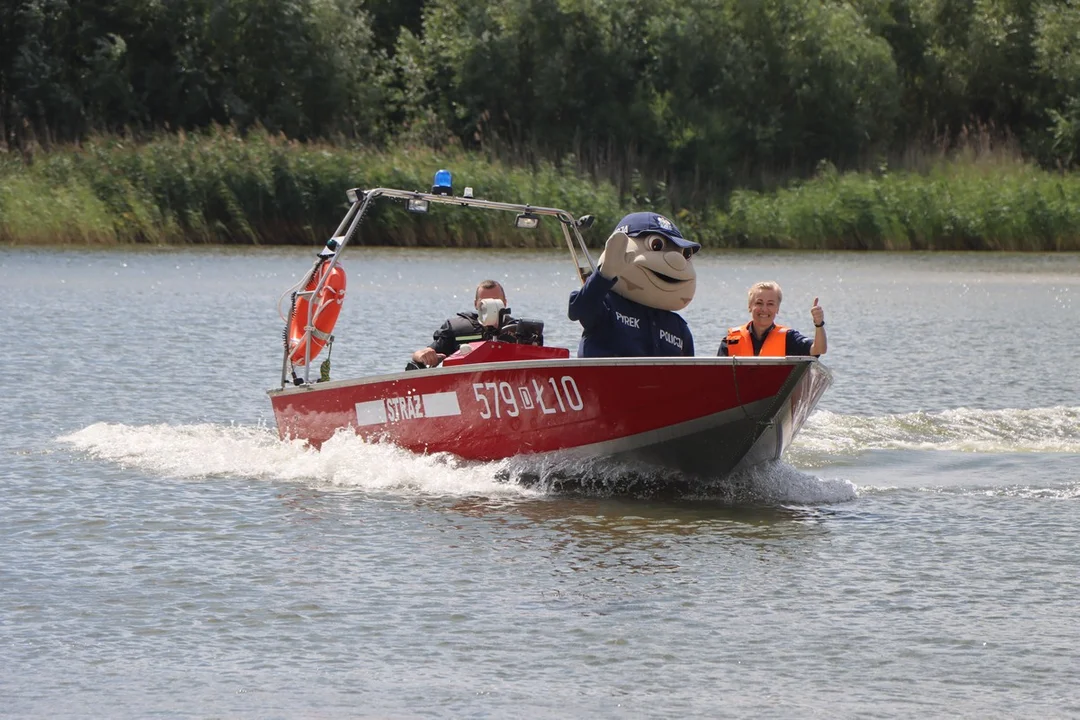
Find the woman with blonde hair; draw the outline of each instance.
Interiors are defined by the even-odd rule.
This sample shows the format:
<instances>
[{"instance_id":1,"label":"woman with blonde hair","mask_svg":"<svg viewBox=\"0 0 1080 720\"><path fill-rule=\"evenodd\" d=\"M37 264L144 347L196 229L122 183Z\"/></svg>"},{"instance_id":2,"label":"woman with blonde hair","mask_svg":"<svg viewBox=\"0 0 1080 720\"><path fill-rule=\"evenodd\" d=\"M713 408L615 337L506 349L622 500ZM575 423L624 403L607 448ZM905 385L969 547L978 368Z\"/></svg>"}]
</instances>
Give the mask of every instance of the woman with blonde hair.
<instances>
[{"instance_id":1,"label":"woman with blonde hair","mask_svg":"<svg viewBox=\"0 0 1080 720\"><path fill-rule=\"evenodd\" d=\"M721 342L718 352L719 356L819 356L827 352L827 344L823 310L816 297L810 311L815 330L813 339L807 338L797 331L775 323L782 299L782 290L777 282L757 282L748 290L748 304L751 320L745 325L732 328Z\"/></svg>"}]
</instances>

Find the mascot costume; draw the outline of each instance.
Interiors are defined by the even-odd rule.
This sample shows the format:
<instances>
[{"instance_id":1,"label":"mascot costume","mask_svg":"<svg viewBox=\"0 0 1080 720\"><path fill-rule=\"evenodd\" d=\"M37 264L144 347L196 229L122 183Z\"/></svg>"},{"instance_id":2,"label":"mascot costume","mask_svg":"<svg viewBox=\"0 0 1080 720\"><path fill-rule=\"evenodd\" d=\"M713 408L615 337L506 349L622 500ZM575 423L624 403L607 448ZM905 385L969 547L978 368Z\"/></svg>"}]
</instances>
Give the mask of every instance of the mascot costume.
<instances>
[{"instance_id":1,"label":"mascot costume","mask_svg":"<svg viewBox=\"0 0 1080 720\"><path fill-rule=\"evenodd\" d=\"M691 259L701 246L684 238L676 226L663 216L652 212L638 212L625 216L607 240L598 271L591 275L580 289L570 295L568 319L582 323L583 331L578 352L579 357L690 356L695 354L692 335L684 319L674 311L684 309L692 301L696 288L696 273Z\"/></svg>"}]
</instances>

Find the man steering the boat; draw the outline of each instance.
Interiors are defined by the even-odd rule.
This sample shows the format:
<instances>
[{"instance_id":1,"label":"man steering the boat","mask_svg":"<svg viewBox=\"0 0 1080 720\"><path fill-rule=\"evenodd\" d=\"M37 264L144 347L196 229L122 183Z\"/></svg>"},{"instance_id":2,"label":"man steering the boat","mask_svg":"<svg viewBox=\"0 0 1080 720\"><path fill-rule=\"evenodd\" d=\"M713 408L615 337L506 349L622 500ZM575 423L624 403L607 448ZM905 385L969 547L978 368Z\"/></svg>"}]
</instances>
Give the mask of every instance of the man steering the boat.
<instances>
[{"instance_id":1,"label":"man steering the boat","mask_svg":"<svg viewBox=\"0 0 1080 720\"><path fill-rule=\"evenodd\" d=\"M448 356L458 351L464 343L479 341L485 339L485 326L480 319L480 310L486 300L494 300L498 303L485 305L499 314L497 328L505 326L514 322L505 308L507 303L504 290L500 283L494 280L483 280L478 285L475 292L473 312L462 312L447 320L443 324L433 335L433 341L430 345L417 350L412 355L406 370L437 366Z\"/></svg>"},{"instance_id":2,"label":"man steering the boat","mask_svg":"<svg viewBox=\"0 0 1080 720\"><path fill-rule=\"evenodd\" d=\"M827 352L827 340L823 310L816 297L810 311L815 330L814 339L807 338L795 330L775 323L782 299L782 290L776 282L758 282L748 290L748 308L752 319L745 325L732 328L721 342L717 355L722 356L761 356L768 357L797 356L819 356Z\"/></svg>"},{"instance_id":3,"label":"man steering the boat","mask_svg":"<svg viewBox=\"0 0 1080 720\"><path fill-rule=\"evenodd\" d=\"M583 329L578 352L579 357L691 356L695 354L693 337L684 319L674 311L683 309L692 301L696 288L696 273L692 260L701 245L686 239L670 220L654 212L636 212L624 217L606 242L605 249L599 260L599 269L588 278L582 288L570 293L568 319L581 322Z\"/></svg>"}]
</instances>

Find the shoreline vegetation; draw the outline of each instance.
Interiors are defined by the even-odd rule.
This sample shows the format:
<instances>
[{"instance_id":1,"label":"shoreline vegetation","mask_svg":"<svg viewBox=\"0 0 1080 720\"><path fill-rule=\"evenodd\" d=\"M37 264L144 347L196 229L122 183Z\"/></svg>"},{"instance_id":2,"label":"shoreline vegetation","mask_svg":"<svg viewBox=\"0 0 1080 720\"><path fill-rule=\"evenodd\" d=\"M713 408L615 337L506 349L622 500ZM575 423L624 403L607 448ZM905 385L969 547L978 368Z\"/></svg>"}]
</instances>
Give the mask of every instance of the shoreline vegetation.
<instances>
[{"instance_id":1,"label":"shoreline vegetation","mask_svg":"<svg viewBox=\"0 0 1080 720\"><path fill-rule=\"evenodd\" d=\"M437 168L452 170L459 191L470 185L479 197L554 206L598 218L585 240L599 248L624 212L650 209L663 213L706 247L881 250L1080 251L1080 5L1053 0L893 0L889 2L613 0L597 3L501 0L172 0L152 4L19 0L0 4L0 244L319 244L340 221L348 187L428 188ZM360 243L396 246L538 247L562 244L557 227L530 233L513 229L501 216L442 206L420 217L382 208Z\"/></svg>"},{"instance_id":2,"label":"shoreline vegetation","mask_svg":"<svg viewBox=\"0 0 1080 720\"><path fill-rule=\"evenodd\" d=\"M0 153L0 243L8 245L214 244L291 245L321 244L332 233L346 208L345 189L383 187L426 190L439 167L452 170L456 194L468 184L479 198L557 207L598 217L586 240L598 249L623 213L648 208L670 215L686 234L707 248L761 248L823 250L893 250L1080 251L1080 174L1045 171L1011 151L970 147L915 163L921 169L839 172L826 162L809 178L772 191L737 190L704 209L672 211L667 207L633 202L608 181L541 161L526 169L465 150L399 146L383 150L348 142L297 142L259 129L242 135L231 129L215 128L202 133L162 133L142 142L119 136L98 136L76 145L59 145L30 154ZM413 215L396 206L378 212L360 242L367 245L465 247L545 247L562 245L561 233L552 223L531 232L518 231L502 215L439 208L426 215Z\"/></svg>"}]
</instances>

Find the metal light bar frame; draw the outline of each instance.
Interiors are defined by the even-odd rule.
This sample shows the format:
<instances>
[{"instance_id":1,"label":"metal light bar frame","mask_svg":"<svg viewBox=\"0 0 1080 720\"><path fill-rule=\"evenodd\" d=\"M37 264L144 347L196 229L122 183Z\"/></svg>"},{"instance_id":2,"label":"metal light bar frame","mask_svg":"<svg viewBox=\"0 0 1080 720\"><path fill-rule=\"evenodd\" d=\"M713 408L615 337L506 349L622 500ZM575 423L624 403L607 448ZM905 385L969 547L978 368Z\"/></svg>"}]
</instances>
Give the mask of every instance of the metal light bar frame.
<instances>
[{"instance_id":1,"label":"metal light bar frame","mask_svg":"<svg viewBox=\"0 0 1080 720\"><path fill-rule=\"evenodd\" d=\"M424 200L431 204L445 205L530 214L542 217L553 217L559 221L567 247L574 262L579 279L582 284L597 268L578 229L577 220L568 212L562 209L493 201L482 199L385 188L376 188L365 191L358 188L347 190L347 197L352 201L348 210L335 231L332 240L337 242L337 246L319 283L311 291L303 290L297 292L297 297L306 296L309 300L305 331L306 351L303 378L304 385L310 383L311 350L310 335L315 303L310 301L321 293L341 254L355 235L369 207L379 198L387 198L405 201L412 199ZM281 382L283 389L288 383L288 378L290 354L287 339L283 360ZM300 283L300 287L305 287L324 260L320 258Z\"/></svg>"}]
</instances>

